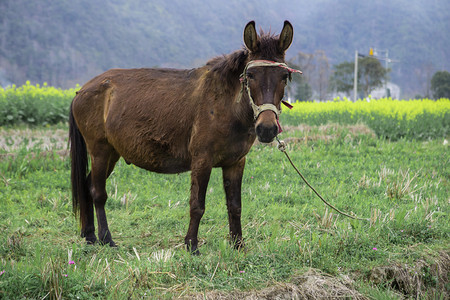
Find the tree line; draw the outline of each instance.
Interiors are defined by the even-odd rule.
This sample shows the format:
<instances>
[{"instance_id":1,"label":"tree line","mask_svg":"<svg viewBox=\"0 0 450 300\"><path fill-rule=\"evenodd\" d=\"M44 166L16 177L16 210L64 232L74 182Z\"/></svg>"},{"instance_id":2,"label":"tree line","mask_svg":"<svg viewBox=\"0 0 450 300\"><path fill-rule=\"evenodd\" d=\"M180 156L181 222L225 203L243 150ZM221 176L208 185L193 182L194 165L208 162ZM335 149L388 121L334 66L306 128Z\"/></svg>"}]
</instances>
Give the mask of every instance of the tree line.
<instances>
[{"instance_id":1,"label":"tree line","mask_svg":"<svg viewBox=\"0 0 450 300\"><path fill-rule=\"evenodd\" d=\"M349 98L353 94L354 85L355 61L348 61L332 66L323 50L318 50L313 53L306 53L300 52L289 61L290 65L303 71L302 76L295 76L292 83L288 88L287 92L288 96L291 100L305 101L316 100L322 101L331 99L333 94L342 93ZM389 76L390 69L383 66L379 59L372 55L362 55L358 60L357 83L357 94L358 98L367 98L371 92L387 83ZM427 98L450 98L450 73L447 71L436 71L429 81L430 87L430 94L424 96ZM387 88L385 97L391 97L390 92ZM414 98L423 98L419 95Z\"/></svg>"}]
</instances>

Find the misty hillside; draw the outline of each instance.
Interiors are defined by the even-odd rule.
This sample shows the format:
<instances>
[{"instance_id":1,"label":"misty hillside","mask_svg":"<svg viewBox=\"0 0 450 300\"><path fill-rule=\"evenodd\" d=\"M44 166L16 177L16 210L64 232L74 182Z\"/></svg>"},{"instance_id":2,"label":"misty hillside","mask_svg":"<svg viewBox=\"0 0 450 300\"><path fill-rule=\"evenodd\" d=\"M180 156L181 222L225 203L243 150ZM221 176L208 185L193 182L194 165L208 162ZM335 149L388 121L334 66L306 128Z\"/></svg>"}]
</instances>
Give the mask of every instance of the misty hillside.
<instances>
[{"instance_id":1,"label":"misty hillside","mask_svg":"<svg viewBox=\"0 0 450 300\"><path fill-rule=\"evenodd\" d=\"M450 2L446 0L393 0L364 1L348 0L284 1L264 0L230 1L132 0L102 0L50 1L0 0L0 84L5 85L11 83L21 84L28 80L34 83L48 82L52 86L71 87L78 83L82 84L94 76L110 68L119 67L123 68L160 66L181 68L199 66L212 57L230 52L242 47L242 31L247 22L254 19L258 26L278 34L285 19L291 20L295 30L294 42L287 54L289 60L300 52L311 53L323 49L331 65L353 60L355 49L367 55L370 47L389 50L389 57L399 61L392 64L391 80L402 88L403 97L426 93L427 83L436 70L450 70Z\"/></svg>"}]
</instances>

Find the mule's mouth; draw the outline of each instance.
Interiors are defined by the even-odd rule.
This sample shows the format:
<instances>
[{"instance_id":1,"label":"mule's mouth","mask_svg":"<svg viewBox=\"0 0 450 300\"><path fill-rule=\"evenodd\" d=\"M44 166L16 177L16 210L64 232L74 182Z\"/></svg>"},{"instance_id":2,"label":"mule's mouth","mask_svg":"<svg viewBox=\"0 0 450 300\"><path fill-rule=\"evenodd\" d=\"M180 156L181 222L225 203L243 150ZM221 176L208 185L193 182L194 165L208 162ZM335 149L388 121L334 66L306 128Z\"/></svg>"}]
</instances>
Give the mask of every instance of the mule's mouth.
<instances>
[{"instance_id":1,"label":"mule's mouth","mask_svg":"<svg viewBox=\"0 0 450 300\"><path fill-rule=\"evenodd\" d=\"M258 141L262 143L269 143L274 142L272 141L276 138L274 137L270 139L266 138L262 138L258 136Z\"/></svg>"}]
</instances>

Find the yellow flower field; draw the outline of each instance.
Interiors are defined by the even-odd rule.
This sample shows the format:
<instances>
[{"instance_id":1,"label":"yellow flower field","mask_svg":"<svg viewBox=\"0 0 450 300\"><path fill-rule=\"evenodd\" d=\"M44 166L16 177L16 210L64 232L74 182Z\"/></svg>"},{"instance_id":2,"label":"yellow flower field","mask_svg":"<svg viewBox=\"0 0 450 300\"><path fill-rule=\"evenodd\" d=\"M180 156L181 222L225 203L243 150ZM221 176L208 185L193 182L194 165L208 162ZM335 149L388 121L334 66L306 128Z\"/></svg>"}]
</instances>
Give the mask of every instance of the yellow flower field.
<instances>
[{"instance_id":1,"label":"yellow flower field","mask_svg":"<svg viewBox=\"0 0 450 300\"><path fill-rule=\"evenodd\" d=\"M426 138L447 137L450 125L450 100L446 99L430 100L432 99L400 100L394 100L390 98L362 100L352 102L345 98L342 100L337 98L329 102L296 102L292 110L283 110L283 121L291 125L296 124L305 123L311 125L320 125L330 123L348 124L363 123L372 128L378 136L396 139L404 137L421 139Z\"/></svg>"},{"instance_id":2,"label":"yellow flower field","mask_svg":"<svg viewBox=\"0 0 450 300\"><path fill-rule=\"evenodd\" d=\"M336 98L328 102L296 102L292 110L284 109L280 119L282 123L292 125L302 124L319 125L330 123L347 124L363 123L373 129L378 136L393 139L405 138L412 139L424 139L444 137L448 137L450 126L450 99L433 100L429 99L403 100L395 100L390 98L361 100L353 102L347 99ZM0 126L9 126L18 124L41 125L54 124L68 121L69 107L76 91L81 87L65 90L45 85L32 85L28 82L20 87L13 86L6 88L0 87Z\"/></svg>"},{"instance_id":3,"label":"yellow flower field","mask_svg":"<svg viewBox=\"0 0 450 300\"><path fill-rule=\"evenodd\" d=\"M28 81L25 85L18 87L14 86L5 88L0 87L0 126L21 124L40 125L54 124L67 121L70 103L79 87L65 90L49 86L45 82L42 86L38 85L32 85Z\"/></svg>"}]
</instances>

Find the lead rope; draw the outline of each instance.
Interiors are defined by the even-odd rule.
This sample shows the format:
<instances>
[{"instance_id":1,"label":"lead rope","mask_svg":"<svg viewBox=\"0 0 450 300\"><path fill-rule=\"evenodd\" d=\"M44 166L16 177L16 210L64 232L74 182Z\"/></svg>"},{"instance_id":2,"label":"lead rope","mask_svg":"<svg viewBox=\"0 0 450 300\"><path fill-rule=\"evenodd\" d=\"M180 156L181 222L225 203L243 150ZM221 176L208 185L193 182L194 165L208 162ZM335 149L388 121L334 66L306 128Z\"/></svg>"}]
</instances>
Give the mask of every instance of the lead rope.
<instances>
[{"instance_id":1,"label":"lead rope","mask_svg":"<svg viewBox=\"0 0 450 300\"><path fill-rule=\"evenodd\" d=\"M352 219L367 221L370 221L370 219L360 218L359 217L350 215L341 211L325 200L311 185L305 178L294 164L286 151L286 145L283 140L281 142L277 136L276 138L278 142L278 149L285 154L290 163L297 173L307 185L325 204L333 209L342 215L343 215Z\"/></svg>"}]
</instances>

